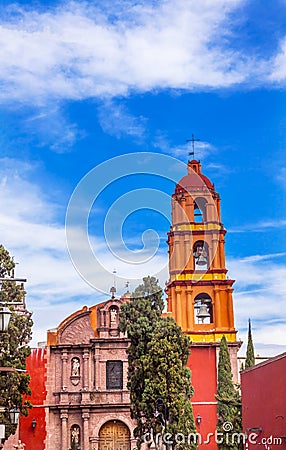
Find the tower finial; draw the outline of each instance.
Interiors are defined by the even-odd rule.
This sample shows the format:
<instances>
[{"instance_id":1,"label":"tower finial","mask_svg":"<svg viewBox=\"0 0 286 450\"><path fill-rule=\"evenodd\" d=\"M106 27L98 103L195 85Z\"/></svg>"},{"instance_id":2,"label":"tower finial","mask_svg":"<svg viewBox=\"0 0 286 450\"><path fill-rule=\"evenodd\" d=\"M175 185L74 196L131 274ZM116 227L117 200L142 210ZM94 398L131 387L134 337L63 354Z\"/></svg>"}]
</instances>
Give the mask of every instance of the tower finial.
<instances>
[{"instance_id":1,"label":"tower finial","mask_svg":"<svg viewBox=\"0 0 286 450\"><path fill-rule=\"evenodd\" d=\"M193 151L189 152L189 156L192 156L194 159L195 149L195 142L199 142L201 140L199 139L195 139L194 133L193 135L192 133L192 137L191 139L187 139L186 141L187 143L191 142L192 144L192 150Z\"/></svg>"}]
</instances>

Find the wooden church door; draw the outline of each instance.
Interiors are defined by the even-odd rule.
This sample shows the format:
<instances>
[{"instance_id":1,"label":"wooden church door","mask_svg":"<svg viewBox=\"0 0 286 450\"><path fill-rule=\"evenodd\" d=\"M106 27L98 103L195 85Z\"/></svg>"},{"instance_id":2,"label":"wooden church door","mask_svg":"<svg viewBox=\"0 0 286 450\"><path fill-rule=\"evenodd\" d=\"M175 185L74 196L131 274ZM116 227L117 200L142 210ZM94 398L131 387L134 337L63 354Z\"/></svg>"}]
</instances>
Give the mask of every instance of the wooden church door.
<instances>
[{"instance_id":1,"label":"wooden church door","mask_svg":"<svg viewBox=\"0 0 286 450\"><path fill-rule=\"evenodd\" d=\"M113 420L115 421L108 421L101 427L99 435L99 450L130 450L130 433L128 427L122 422Z\"/></svg>"}]
</instances>

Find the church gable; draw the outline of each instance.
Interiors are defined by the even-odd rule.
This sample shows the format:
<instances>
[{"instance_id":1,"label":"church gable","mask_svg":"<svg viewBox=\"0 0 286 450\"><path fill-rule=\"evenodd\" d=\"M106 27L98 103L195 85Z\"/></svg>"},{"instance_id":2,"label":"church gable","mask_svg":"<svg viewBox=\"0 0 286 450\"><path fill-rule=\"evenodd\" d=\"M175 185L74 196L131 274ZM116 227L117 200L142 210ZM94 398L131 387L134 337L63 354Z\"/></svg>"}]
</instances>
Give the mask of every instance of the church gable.
<instances>
[{"instance_id":1,"label":"church gable","mask_svg":"<svg viewBox=\"0 0 286 450\"><path fill-rule=\"evenodd\" d=\"M90 339L94 339L94 331L91 325L90 318L90 311L85 311L79 315L74 317L64 325L64 327L60 330L59 335L59 339L58 344L86 344L90 342Z\"/></svg>"}]
</instances>

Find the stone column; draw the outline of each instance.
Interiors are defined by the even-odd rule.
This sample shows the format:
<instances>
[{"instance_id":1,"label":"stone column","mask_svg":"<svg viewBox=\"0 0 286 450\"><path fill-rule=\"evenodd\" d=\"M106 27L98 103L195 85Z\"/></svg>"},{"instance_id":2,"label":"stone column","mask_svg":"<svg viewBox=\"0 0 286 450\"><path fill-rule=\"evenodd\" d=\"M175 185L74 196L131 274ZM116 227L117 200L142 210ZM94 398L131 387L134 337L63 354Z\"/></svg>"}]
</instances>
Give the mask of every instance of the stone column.
<instances>
[{"instance_id":1,"label":"stone column","mask_svg":"<svg viewBox=\"0 0 286 450\"><path fill-rule=\"evenodd\" d=\"M94 358L94 362L95 366L94 371L95 372L94 377L95 377L94 382L95 389L98 390L100 387L100 365L99 358L100 360L99 348L95 346L94 352L95 350Z\"/></svg>"},{"instance_id":2,"label":"stone column","mask_svg":"<svg viewBox=\"0 0 286 450\"><path fill-rule=\"evenodd\" d=\"M89 388L89 349L84 349L83 358L83 388L84 390L88 390Z\"/></svg>"},{"instance_id":3,"label":"stone column","mask_svg":"<svg viewBox=\"0 0 286 450\"><path fill-rule=\"evenodd\" d=\"M180 243L179 236L177 235L175 236L174 237L174 270L178 271L179 269L180 271Z\"/></svg>"},{"instance_id":4,"label":"stone column","mask_svg":"<svg viewBox=\"0 0 286 450\"><path fill-rule=\"evenodd\" d=\"M188 221L190 222L194 222L194 202L192 197L190 193L186 194L186 210L188 217Z\"/></svg>"},{"instance_id":5,"label":"stone column","mask_svg":"<svg viewBox=\"0 0 286 450\"><path fill-rule=\"evenodd\" d=\"M184 241L185 251L185 258L187 262L187 269L190 270L194 270L194 261L192 243L192 236L191 234L187 234L185 237Z\"/></svg>"},{"instance_id":6,"label":"stone column","mask_svg":"<svg viewBox=\"0 0 286 450\"><path fill-rule=\"evenodd\" d=\"M187 288L186 291L187 300L186 305L187 325L187 329L189 330L193 330L194 326L194 307L192 299L192 295L193 291L191 288Z\"/></svg>"},{"instance_id":7,"label":"stone column","mask_svg":"<svg viewBox=\"0 0 286 450\"><path fill-rule=\"evenodd\" d=\"M68 444L68 428L67 424L68 420L68 410L62 410L60 411L61 425L61 450L68 450L69 445Z\"/></svg>"},{"instance_id":8,"label":"stone column","mask_svg":"<svg viewBox=\"0 0 286 450\"><path fill-rule=\"evenodd\" d=\"M181 295L182 289L178 286L176 286L175 289L175 296L176 294L175 303L175 317L174 317L176 321L179 326L182 326L182 314Z\"/></svg>"},{"instance_id":9,"label":"stone column","mask_svg":"<svg viewBox=\"0 0 286 450\"><path fill-rule=\"evenodd\" d=\"M219 295L220 293L220 289L216 288L215 290L214 288L214 319L216 328L221 328L221 312Z\"/></svg>"},{"instance_id":10,"label":"stone column","mask_svg":"<svg viewBox=\"0 0 286 450\"><path fill-rule=\"evenodd\" d=\"M224 246L225 242L224 238L221 238L219 242L220 254L220 266L222 269L225 268L225 253Z\"/></svg>"},{"instance_id":11,"label":"stone column","mask_svg":"<svg viewBox=\"0 0 286 450\"><path fill-rule=\"evenodd\" d=\"M213 269L218 269L219 267L219 246L218 237L216 236L215 235L212 239L212 249L213 265Z\"/></svg>"},{"instance_id":12,"label":"stone column","mask_svg":"<svg viewBox=\"0 0 286 450\"><path fill-rule=\"evenodd\" d=\"M228 288L227 291L227 303L228 309L227 307L228 315L228 326L232 331L234 328L234 320L233 301L232 297L233 289L234 288Z\"/></svg>"},{"instance_id":13,"label":"stone column","mask_svg":"<svg viewBox=\"0 0 286 450\"><path fill-rule=\"evenodd\" d=\"M178 205L179 205L178 201L174 198L173 197L172 204L172 217L173 221L172 222L175 227L179 221L179 216Z\"/></svg>"},{"instance_id":14,"label":"stone column","mask_svg":"<svg viewBox=\"0 0 286 450\"><path fill-rule=\"evenodd\" d=\"M64 349L63 348L61 357L62 363L62 390L64 390L67 388L68 382L68 369L67 364L68 358L68 354L66 349Z\"/></svg>"},{"instance_id":15,"label":"stone column","mask_svg":"<svg viewBox=\"0 0 286 450\"><path fill-rule=\"evenodd\" d=\"M188 218L186 210L186 199L184 196L181 200L180 204L181 208L180 212L181 218L181 222L184 223L188 223Z\"/></svg>"},{"instance_id":16,"label":"stone column","mask_svg":"<svg viewBox=\"0 0 286 450\"><path fill-rule=\"evenodd\" d=\"M83 410L82 419L83 417L83 449L85 450L89 450L89 419L90 417L89 410Z\"/></svg>"}]
</instances>

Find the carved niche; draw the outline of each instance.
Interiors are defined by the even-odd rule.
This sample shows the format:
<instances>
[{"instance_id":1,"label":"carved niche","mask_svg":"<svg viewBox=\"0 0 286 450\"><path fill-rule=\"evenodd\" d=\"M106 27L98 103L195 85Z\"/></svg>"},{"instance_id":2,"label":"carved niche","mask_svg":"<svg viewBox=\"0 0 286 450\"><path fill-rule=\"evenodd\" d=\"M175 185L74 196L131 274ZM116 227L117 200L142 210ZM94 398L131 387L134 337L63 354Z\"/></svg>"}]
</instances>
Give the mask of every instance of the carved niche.
<instances>
[{"instance_id":1,"label":"carved niche","mask_svg":"<svg viewBox=\"0 0 286 450\"><path fill-rule=\"evenodd\" d=\"M123 303L122 300L116 299L112 299L106 302L105 302L103 306L98 308L97 324L97 328L100 334L103 334L107 336L114 336L114 337L119 335L118 327L119 319L119 312L121 304Z\"/></svg>"}]
</instances>

